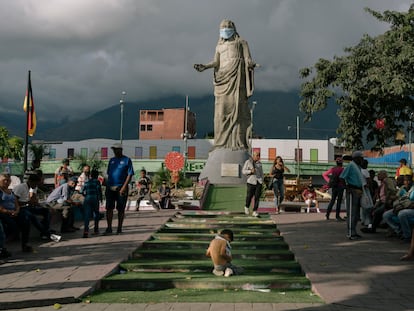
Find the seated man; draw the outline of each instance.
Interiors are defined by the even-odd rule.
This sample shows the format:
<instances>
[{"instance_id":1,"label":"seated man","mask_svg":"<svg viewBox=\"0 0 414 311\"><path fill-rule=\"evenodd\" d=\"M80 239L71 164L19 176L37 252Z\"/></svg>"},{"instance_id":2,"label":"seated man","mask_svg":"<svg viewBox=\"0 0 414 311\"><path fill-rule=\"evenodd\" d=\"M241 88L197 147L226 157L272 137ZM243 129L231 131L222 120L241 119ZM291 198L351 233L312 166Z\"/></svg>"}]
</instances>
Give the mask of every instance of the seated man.
<instances>
[{"instance_id":1,"label":"seated man","mask_svg":"<svg viewBox=\"0 0 414 311\"><path fill-rule=\"evenodd\" d=\"M365 233L376 233L376 229L378 228L382 221L384 212L393 208L392 203L397 197L397 189L392 179L388 177L387 173L384 169L378 172L378 179L381 183L379 187L377 196L377 200L372 211L372 222L365 228L361 228L361 231Z\"/></svg>"},{"instance_id":2,"label":"seated man","mask_svg":"<svg viewBox=\"0 0 414 311\"><path fill-rule=\"evenodd\" d=\"M77 181L77 177L71 177L68 182L61 185L54 189L47 198L46 202L52 209L57 210L62 212L62 220L61 231L62 233L69 232L73 232L77 230L74 226L74 217L72 209L72 205L80 205L80 202L74 202L71 197L75 188Z\"/></svg>"},{"instance_id":3,"label":"seated man","mask_svg":"<svg viewBox=\"0 0 414 311\"><path fill-rule=\"evenodd\" d=\"M406 242L410 242L411 240L412 229L411 228L410 218L414 218L414 187L412 183L412 175L407 175L404 179L404 186L400 189L399 196L401 197L394 201L394 208L387 211L383 214L383 218L385 222L386 222L396 235L400 236L401 239Z\"/></svg>"},{"instance_id":4,"label":"seated man","mask_svg":"<svg viewBox=\"0 0 414 311\"><path fill-rule=\"evenodd\" d=\"M320 213L319 207L319 203L317 199L317 195L313 185L311 184L309 184L306 189L302 192L302 197L305 202L307 205L307 211L305 212L309 213L311 207L315 207L317 211L317 213Z\"/></svg>"},{"instance_id":5,"label":"seated man","mask_svg":"<svg viewBox=\"0 0 414 311\"><path fill-rule=\"evenodd\" d=\"M39 231L43 240L47 240L51 239L50 218L50 213L49 208L40 204L37 195L37 188L42 179L36 174L28 174L26 182L22 183L15 187L13 191L19 203L20 208L26 210L28 216L30 221ZM38 215L42 216L42 220L40 222L37 216Z\"/></svg>"},{"instance_id":6,"label":"seated man","mask_svg":"<svg viewBox=\"0 0 414 311\"><path fill-rule=\"evenodd\" d=\"M167 184L166 180L163 180L162 183L163 184L159 187L158 192L160 199L160 204L161 208L166 209L170 208L171 204L171 189Z\"/></svg>"},{"instance_id":7,"label":"seated man","mask_svg":"<svg viewBox=\"0 0 414 311\"><path fill-rule=\"evenodd\" d=\"M139 190L138 197L136 203L136 211L139 211L140 203L143 199L147 199L151 205L152 205L155 210L159 210L159 206L157 204L153 199L151 195L151 182L150 178L146 175L146 171L147 170L143 169L140 172L140 176L137 182L137 186Z\"/></svg>"},{"instance_id":8,"label":"seated man","mask_svg":"<svg viewBox=\"0 0 414 311\"><path fill-rule=\"evenodd\" d=\"M12 191L7 188L10 186L11 181L10 174L6 173L0 173L0 220L5 228L6 235L17 237L21 231L21 244L23 252L33 252L33 248L28 245L29 236L30 228L30 222L26 214L25 210L20 210L20 207L16 198Z\"/></svg>"},{"instance_id":9,"label":"seated man","mask_svg":"<svg viewBox=\"0 0 414 311\"><path fill-rule=\"evenodd\" d=\"M230 262L232 261L231 246L230 244L233 240L233 232L227 229L223 229L220 234L215 236L215 238L211 241L209 246L206 252L206 256L211 257L214 267L212 273L217 276L223 276L228 277L234 274L234 275L241 274L244 270L240 267L235 266Z\"/></svg>"}]
</instances>

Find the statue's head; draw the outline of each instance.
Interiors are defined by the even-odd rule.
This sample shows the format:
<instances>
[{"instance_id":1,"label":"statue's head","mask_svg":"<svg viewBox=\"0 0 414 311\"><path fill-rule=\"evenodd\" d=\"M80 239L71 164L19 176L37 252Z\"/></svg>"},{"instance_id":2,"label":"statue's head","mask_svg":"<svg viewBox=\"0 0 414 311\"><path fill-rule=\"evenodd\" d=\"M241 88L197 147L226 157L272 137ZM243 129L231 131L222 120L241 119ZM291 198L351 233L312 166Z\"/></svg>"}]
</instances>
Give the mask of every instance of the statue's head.
<instances>
[{"instance_id":1,"label":"statue's head","mask_svg":"<svg viewBox=\"0 0 414 311\"><path fill-rule=\"evenodd\" d=\"M237 33L235 25L233 22L227 19L224 19L220 24L220 38L226 40L230 39L231 38L236 35L237 35Z\"/></svg>"}]
</instances>

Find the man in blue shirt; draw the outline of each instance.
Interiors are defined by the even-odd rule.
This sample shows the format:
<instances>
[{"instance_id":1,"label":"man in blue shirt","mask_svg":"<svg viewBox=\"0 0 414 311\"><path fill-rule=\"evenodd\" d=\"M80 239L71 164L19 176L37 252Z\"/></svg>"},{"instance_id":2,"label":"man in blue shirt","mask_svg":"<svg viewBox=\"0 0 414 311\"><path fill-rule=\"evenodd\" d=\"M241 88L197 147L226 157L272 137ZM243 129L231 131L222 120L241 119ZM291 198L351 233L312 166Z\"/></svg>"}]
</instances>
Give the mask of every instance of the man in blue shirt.
<instances>
[{"instance_id":1,"label":"man in blue shirt","mask_svg":"<svg viewBox=\"0 0 414 311\"><path fill-rule=\"evenodd\" d=\"M111 147L115 156L109 160L107 171L106 192L105 190L106 200L106 210L107 228L104 235L112 234L112 227L113 211L115 207L118 212L118 223L117 234L122 234L122 227L125 213L125 209L128 197L129 187L129 183L134 173L134 171L131 159L123 154L123 149L122 144L116 143Z\"/></svg>"},{"instance_id":2,"label":"man in blue shirt","mask_svg":"<svg viewBox=\"0 0 414 311\"><path fill-rule=\"evenodd\" d=\"M347 220L347 237L351 240L356 240L362 237L356 232L356 228L360 215L360 203L362 195L362 190L366 183L366 181L361 172L361 166L363 159L363 153L360 151L354 151L352 155L352 160L347 166L341 174L340 178L344 180L346 184L346 198Z\"/></svg>"}]
</instances>

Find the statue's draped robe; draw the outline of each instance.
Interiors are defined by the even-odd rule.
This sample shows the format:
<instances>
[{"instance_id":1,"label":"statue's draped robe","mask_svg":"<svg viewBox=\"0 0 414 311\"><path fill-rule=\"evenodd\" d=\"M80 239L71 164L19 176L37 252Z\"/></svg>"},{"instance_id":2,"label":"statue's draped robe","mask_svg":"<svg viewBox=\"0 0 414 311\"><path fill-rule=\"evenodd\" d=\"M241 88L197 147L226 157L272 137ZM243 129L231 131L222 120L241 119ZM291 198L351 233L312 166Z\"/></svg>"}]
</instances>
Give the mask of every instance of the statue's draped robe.
<instances>
[{"instance_id":1,"label":"statue's draped robe","mask_svg":"<svg viewBox=\"0 0 414 311\"><path fill-rule=\"evenodd\" d=\"M251 128L251 116L248 104L248 98L252 95L254 87L253 76L253 70L247 69L252 62L247 42L237 37L235 40L220 40L216 48L215 61L217 65L214 71L215 101L214 132L214 148L229 148L233 150L249 149L249 139Z\"/></svg>"}]
</instances>

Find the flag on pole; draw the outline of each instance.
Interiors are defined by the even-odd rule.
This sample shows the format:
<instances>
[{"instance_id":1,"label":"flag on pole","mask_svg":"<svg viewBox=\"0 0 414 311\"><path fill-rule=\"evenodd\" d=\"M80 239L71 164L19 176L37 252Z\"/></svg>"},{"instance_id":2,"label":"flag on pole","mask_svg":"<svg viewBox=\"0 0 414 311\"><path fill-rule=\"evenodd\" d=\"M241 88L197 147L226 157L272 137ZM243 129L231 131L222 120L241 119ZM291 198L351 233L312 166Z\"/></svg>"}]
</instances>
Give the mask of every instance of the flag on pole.
<instances>
[{"instance_id":1,"label":"flag on pole","mask_svg":"<svg viewBox=\"0 0 414 311\"><path fill-rule=\"evenodd\" d=\"M30 72L29 70L28 78L28 82L25 99L24 100L24 104L23 108L25 112L27 112L28 116L27 117L27 133L29 136L33 136L35 132L36 128L36 116L34 108L34 104L32 90Z\"/></svg>"}]
</instances>

